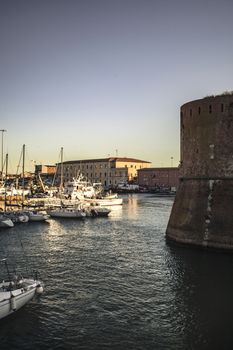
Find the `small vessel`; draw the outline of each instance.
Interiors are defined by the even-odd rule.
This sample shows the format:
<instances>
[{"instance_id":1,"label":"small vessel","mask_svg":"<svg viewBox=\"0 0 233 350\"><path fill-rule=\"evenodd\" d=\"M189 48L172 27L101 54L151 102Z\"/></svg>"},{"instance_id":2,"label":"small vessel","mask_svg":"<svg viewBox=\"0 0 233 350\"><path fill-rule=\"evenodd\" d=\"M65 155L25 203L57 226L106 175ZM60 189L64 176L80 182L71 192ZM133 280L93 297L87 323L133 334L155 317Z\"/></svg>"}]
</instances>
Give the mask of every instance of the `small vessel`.
<instances>
[{"instance_id":1,"label":"small vessel","mask_svg":"<svg viewBox=\"0 0 233 350\"><path fill-rule=\"evenodd\" d=\"M24 223L29 221L29 219L28 214L27 216L24 212L18 211L6 211L4 215L9 219L11 219L14 224L19 223Z\"/></svg>"},{"instance_id":2,"label":"small vessel","mask_svg":"<svg viewBox=\"0 0 233 350\"><path fill-rule=\"evenodd\" d=\"M93 184L93 185L80 174L77 178L73 178L73 180L66 183L64 190L64 195L68 198L72 200L78 200L82 202L82 203L95 204L102 206L123 205L123 199L119 198L117 194L112 194L104 195L103 192L102 187L100 183Z\"/></svg>"},{"instance_id":3,"label":"small vessel","mask_svg":"<svg viewBox=\"0 0 233 350\"><path fill-rule=\"evenodd\" d=\"M14 226L14 224L12 220L3 214L0 214L0 228L9 228Z\"/></svg>"},{"instance_id":4,"label":"small vessel","mask_svg":"<svg viewBox=\"0 0 233 350\"><path fill-rule=\"evenodd\" d=\"M29 222L39 222L48 220L50 217L50 215L45 211L40 211L42 210L38 211L34 210L32 211L33 210L29 211L25 211L24 213L28 216L29 220Z\"/></svg>"},{"instance_id":5,"label":"small vessel","mask_svg":"<svg viewBox=\"0 0 233 350\"><path fill-rule=\"evenodd\" d=\"M75 206L71 206L69 207L63 207L53 208L48 210L48 214L52 217L59 218L72 218L81 219L85 217L86 217L86 213L84 209L73 207Z\"/></svg>"},{"instance_id":6,"label":"small vessel","mask_svg":"<svg viewBox=\"0 0 233 350\"><path fill-rule=\"evenodd\" d=\"M0 319L1 319L15 312L29 302L36 294L39 295L43 293L43 286L42 282L35 278L27 278L15 276L12 278L10 278L9 270L7 264L7 260L5 259L0 260L5 263L8 273L8 280L0 282Z\"/></svg>"},{"instance_id":7,"label":"small vessel","mask_svg":"<svg viewBox=\"0 0 233 350\"><path fill-rule=\"evenodd\" d=\"M85 198L95 198L98 192L99 193L100 192L100 188L95 184L92 185L82 174L78 174L80 175L76 177L71 181L68 181L65 185L64 191L64 195L68 198L75 200L73 199L81 200Z\"/></svg>"},{"instance_id":8,"label":"small vessel","mask_svg":"<svg viewBox=\"0 0 233 350\"><path fill-rule=\"evenodd\" d=\"M121 198L116 197L112 198L108 198L108 196L100 198L94 198L92 199L86 198L82 200L83 202L95 205L95 204L101 206L107 207L109 206L122 205L123 203L123 199Z\"/></svg>"},{"instance_id":9,"label":"small vessel","mask_svg":"<svg viewBox=\"0 0 233 350\"><path fill-rule=\"evenodd\" d=\"M106 217L110 214L111 210L108 208L97 205L90 205L85 208L86 216L89 217Z\"/></svg>"}]
</instances>

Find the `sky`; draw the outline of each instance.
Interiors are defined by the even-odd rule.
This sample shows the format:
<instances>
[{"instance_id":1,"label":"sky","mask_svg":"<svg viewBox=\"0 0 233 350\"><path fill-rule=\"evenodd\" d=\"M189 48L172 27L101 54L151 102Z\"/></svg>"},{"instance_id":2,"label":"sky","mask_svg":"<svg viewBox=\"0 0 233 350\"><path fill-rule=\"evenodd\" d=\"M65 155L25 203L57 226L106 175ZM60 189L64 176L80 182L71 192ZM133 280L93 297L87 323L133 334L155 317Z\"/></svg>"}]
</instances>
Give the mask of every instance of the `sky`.
<instances>
[{"instance_id":1,"label":"sky","mask_svg":"<svg viewBox=\"0 0 233 350\"><path fill-rule=\"evenodd\" d=\"M60 151L62 146L64 151L64 161L69 160L103 158L111 156L129 157L150 161L153 167L170 166L178 166L180 157L180 106L186 102L207 96L233 90L233 18L233 0L36 0L0 0L0 128L8 131L0 133L3 154L8 153L8 172L15 172L20 160L23 144L26 145L25 167L29 170L33 169L35 164L54 164L60 161Z\"/></svg>"}]
</instances>

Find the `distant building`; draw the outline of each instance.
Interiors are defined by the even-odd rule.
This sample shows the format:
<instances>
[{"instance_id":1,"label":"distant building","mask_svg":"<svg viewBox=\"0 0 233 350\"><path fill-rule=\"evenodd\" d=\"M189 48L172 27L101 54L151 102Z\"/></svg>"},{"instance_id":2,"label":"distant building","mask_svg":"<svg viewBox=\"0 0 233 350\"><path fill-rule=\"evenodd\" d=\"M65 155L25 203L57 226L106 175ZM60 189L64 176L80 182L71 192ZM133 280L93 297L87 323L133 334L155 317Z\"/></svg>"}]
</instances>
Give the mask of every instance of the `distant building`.
<instances>
[{"instance_id":1,"label":"distant building","mask_svg":"<svg viewBox=\"0 0 233 350\"><path fill-rule=\"evenodd\" d=\"M162 167L158 168L146 168L138 170L138 185L150 189L158 187L173 187L178 188L179 180L179 168L177 167Z\"/></svg>"},{"instance_id":2,"label":"distant building","mask_svg":"<svg viewBox=\"0 0 233 350\"><path fill-rule=\"evenodd\" d=\"M109 157L111 158L95 159L79 160L67 161L63 162L63 170L64 182L70 181L80 173L86 177L92 182L101 182L104 187L110 187L115 188L119 183L126 182L131 182L136 180L139 169L146 168L150 167L151 162L146 161L132 158L120 157ZM61 163L59 163L57 173L61 175Z\"/></svg>"},{"instance_id":3,"label":"distant building","mask_svg":"<svg viewBox=\"0 0 233 350\"><path fill-rule=\"evenodd\" d=\"M35 174L38 174L39 173L43 175L51 174L55 174L56 172L56 165L40 165L42 164L38 165L39 164L35 165Z\"/></svg>"},{"instance_id":4,"label":"distant building","mask_svg":"<svg viewBox=\"0 0 233 350\"><path fill-rule=\"evenodd\" d=\"M55 178L57 166L55 165L43 165L39 164L41 165L35 165L35 173L36 179L40 182L38 182L44 190L44 186L48 185L49 186L53 185L51 184L58 185L58 179Z\"/></svg>"}]
</instances>

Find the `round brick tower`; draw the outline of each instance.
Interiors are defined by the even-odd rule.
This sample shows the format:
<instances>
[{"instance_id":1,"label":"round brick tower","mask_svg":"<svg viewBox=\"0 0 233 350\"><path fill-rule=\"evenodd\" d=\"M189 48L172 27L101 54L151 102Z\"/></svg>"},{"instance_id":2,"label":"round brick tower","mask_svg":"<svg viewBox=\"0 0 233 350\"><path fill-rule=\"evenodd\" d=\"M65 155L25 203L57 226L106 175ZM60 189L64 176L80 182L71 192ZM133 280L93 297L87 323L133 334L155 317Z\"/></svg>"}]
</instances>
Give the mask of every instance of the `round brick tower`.
<instances>
[{"instance_id":1,"label":"round brick tower","mask_svg":"<svg viewBox=\"0 0 233 350\"><path fill-rule=\"evenodd\" d=\"M215 97L209 97L184 104L181 108L180 120L181 126L181 149L180 182L175 200L167 228L166 235L167 239L181 243L197 245L202 247L206 247L233 250L233 94L225 94Z\"/></svg>"}]
</instances>

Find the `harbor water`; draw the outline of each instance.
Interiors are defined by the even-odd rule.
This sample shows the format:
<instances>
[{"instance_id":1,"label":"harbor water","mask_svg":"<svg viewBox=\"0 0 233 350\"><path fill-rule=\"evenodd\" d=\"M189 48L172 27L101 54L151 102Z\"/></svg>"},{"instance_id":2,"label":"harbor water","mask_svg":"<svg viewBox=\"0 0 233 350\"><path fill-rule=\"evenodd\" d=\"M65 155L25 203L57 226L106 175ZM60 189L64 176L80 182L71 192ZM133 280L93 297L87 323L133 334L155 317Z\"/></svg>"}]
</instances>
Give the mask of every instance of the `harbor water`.
<instances>
[{"instance_id":1,"label":"harbor water","mask_svg":"<svg viewBox=\"0 0 233 350\"><path fill-rule=\"evenodd\" d=\"M29 349L128 349L141 350L152 349L233 349L233 276L233 255L181 247L167 244L165 238L165 232L173 202L172 198L157 197L151 194L124 195L123 207L116 207L108 218L89 218L84 220L64 219L50 219L49 223L32 223L20 224L10 229L0 230L0 258L7 257L9 265L14 264L19 272L26 270L38 270L45 285L45 290L41 297L32 301L12 315L0 321L0 349L24 350ZM3 273L3 263L0 278Z\"/></svg>"}]
</instances>

